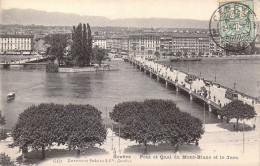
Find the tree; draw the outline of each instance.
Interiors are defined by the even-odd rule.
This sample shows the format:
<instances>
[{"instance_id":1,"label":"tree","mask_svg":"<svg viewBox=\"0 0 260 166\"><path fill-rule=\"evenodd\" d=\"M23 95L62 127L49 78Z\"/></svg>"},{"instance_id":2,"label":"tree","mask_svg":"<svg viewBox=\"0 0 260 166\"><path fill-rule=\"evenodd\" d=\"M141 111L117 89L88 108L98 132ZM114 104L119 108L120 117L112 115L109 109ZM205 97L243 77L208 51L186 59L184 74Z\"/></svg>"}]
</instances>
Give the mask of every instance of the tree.
<instances>
[{"instance_id":1,"label":"tree","mask_svg":"<svg viewBox=\"0 0 260 166\"><path fill-rule=\"evenodd\" d=\"M4 153L1 153L0 156L0 165L5 166L15 166L15 165L14 161L11 160L9 156Z\"/></svg>"},{"instance_id":2,"label":"tree","mask_svg":"<svg viewBox=\"0 0 260 166\"><path fill-rule=\"evenodd\" d=\"M97 143L102 144L106 137L106 132L104 126L102 125L101 112L92 106L88 105L74 105L70 104L65 106L64 105L56 104L50 103L52 104L41 104L37 106L33 105L28 108L22 113L19 115L18 120L14 127L12 132L12 136L14 141L10 146L17 146L23 149L30 147L33 149L42 149L42 159L46 158L45 157L45 146L51 147L55 143L65 145L65 144L73 148L78 148L78 152L80 148L92 146Z\"/></svg>"},{"instance_id":3,"label":"tree","mask_svg":"<svg viewBox=\"0 0 260 166\"><path fill-rule=\"evenodd\" d=\"M81 147L82 148L91 147L98 143L100 145L105 141L106 137L106 131L105 127L102 123L101 112L94 107L90 105L76 105L70 104L66 106L66 110L64 111L66 115L66 122L62 125L66 126L70 126L70 129L63 130L63 132L68 132L69 134L67 143L69 147L73 148L73 149L77 148L77 153L79 156L80 152ZM66 136L65 139L67 139Z\"/></svg>"},{"instance_id":4,"label":"tree","mask_svg":"<svg viewBox=\"0 0 260 166\"><path fill-rule=\"evenodd\" d=\"M95 59L98 63L100 67L101 66L101 62L105 59L106 55L106 51L105 50L100 48L97 46L93 49L93 54L95 58Z\"/></svg>"},{"instance_id":5,"label":"tree","mask_svg":"<svg viewBox=\"0 0 260 166\"><path fill-rule=\"evenodd\" d=\"M83 24L82 40L82 49L81 66L85 66L87 62L88 56L88 48L87 33L86 24Z\"/></svg>"},{"instance_id":6,"label":"tree","mask_svg":"<svg viewBox=\"0 0 260 166\"><path fill-rule=\"evenodd\" d=\"M91 30L89 24L83 24L83 27L81 23L77 26L78 27L73 26L72 36L71 55L75 61L77 65L78 66L82 67L86 65L90 65L90 61L92 56L92 41Z\"/></svg>"},{"instance_id":7,"label":"tree","mask_svg":"<svg viewBox=\"0 0 260 166\"><path fill-rule=\"evenodd\" d=\"M47 49L46 54L49 55L54 56L58 61L59 66L60 66L62 61L64 60L64 56L66 52L66 48L68 44L68 35L64 34L52 34L54 35L50 35L45 38L45 44L47 44L50 46Z\"/></svg>"},{"instance_id":8,"label":"tree","mask_svg":"<svg viewBox=\"0 0 260 166\"><path fill-rule=\"evenodd\" d=\"M160 54L157 50L154 54L158 60L158 57L159 59Z\"/></svg>"},{"instance_id":9,"label":"tree","mask_svg":"<svg viewBox=\"0 0 260 166\"><path fill-rule=\"evenodd\" d=\"M165 51L163 54L162 52L162 56L165 57L166 55Z\"/></svg>"},{"instance_id":10,"label":"tree","mask_svg":"<svg viewBox=\"0 0 260 166\"><path fill-rule=\"evenodd\" d=\"M182 54L179 50L176 54L179 58Z\"/></svg>"},{"instance_id":11,"label":"tree","mask_svg":"<svg viewBox=\"0 0 260 166\"><path fill-rule=\"evenodd\" d=\"M0 141L3 140L5 140L8 136L5 130L3 129L2 128L0 135ZM1 110L0 113L0 126L4 126L6 123L5 117L3 116Z\"/></svg>"},{"instance_id":12,"label":"tree","mask_svg":"<svg viewBox=\"0 0 260 166\"><path fill-rule=\"evenodd\" d=\"M2 126L6 124L6 122L5 118L2 114L2 111L0 111L0 126Z\"/></svg>"},{"instance_id":13,"label":"tree","mask_svg":"<svg viewBox=\"0 0 260 166\"><path fill-rule=\"evenodd\" d=\"M234 100L222 107L223 108L217 111L217 112L219 115L227 117L229 119L235 118L237 121L236 130L238 130L238 120L249 119L254 118L256 116L256 112L254 111L254 107L247 104L244 104L242 101L238 100Z\"/></svg>"},{"instance_id":14,"label":"tree","mask_svg":"<svg viewBox=\"0 0 260 166\"><path fill-rule=\"evenodd\" d=\"M205 54L203 52L199 52L198 55L199 56L201 56Z\"/></svg>"},{"instance_id":15,"label":"tree","mask_svg":"<svg viewBox=\"0 0 260 166\"><path fill-rule=\"evenodd\" d=\"M91 29L88 23L87 25L87 54L88 52L87 61L87 65L90 65L90 61L92 57L92 40Z\"/></svg>"},{"instance_id":16,"label":"tree","mask_svg":"<svg viewBox=\"0 0 260 166\"><path fill-rule=\"evenodd\" d=\"M179 145L183 143L197 142L201 137L202 133L203 135L202 123L199 119L194 117L187 113L181 112L174 102L167 100L162 100L153 99L149 100L145 100L144 102L138 102L134 101L130 102L124 102L116 105L113 110L110 114L111 119L120 124L122 133L120 136L126 139L135 140L136 142L143 143L146 153L147 149L147 143L150 142L156 143L157 142L166 142L171 144L175 146L175 150L178 150Z\"/></svg>"}]
</instances>

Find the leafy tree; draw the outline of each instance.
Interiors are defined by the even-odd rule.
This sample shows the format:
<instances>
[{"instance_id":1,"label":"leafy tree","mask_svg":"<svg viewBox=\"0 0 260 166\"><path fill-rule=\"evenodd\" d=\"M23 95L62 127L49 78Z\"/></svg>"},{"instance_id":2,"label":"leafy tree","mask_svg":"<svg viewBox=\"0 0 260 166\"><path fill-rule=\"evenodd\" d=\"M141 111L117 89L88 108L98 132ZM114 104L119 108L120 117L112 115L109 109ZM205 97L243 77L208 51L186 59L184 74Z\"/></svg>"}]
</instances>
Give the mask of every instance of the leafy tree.
<instances>
[{"instance_id":1,"label":"leafy tree","mask_svg":"<svg viewBox=\"0 0 260 166\"><path fill-rule=\"evenodd\" d=\"M54 35L50 35L45 38L45 43L49 45L46 52L47 55L51 55L55 57L58 61L59 66L60 66L62 61L64 60L64 56L66 52L66 48L68 44L68 35L64 34L52 34Z\"/></svg>"},{"instance_id":2,"label":"leafy tree","mask_svg":"<svg viewBox=\"0 0 260 166\"><path fill-rule=\"evenodd\" d=\"M179 58L182 54L179 50L176 54Z\"/></svg>"},{"instance_id":3,"label":"leafy tree","mask_svg":"<svg viewBox=\"0 0 260 166\"><path fill-rule=\"evenodd\" d=\"M88 45L87 41L88 43L87 38L87 33L86 24L83 24L82 40L82 53L81 62L81 66L85 66L87 62L88 56L88 48L87 43Z\"/></svg>"},{"instance_id":4,"label":"leafy tree","mask_svg":"<svg viewBox=\"0 0 260 166\"><path fill-rule=\"evenodd\" d=\"M178 150L179 145L183 143L197 142L201 137L202 133L203 135L202 123L199 119L194 117L187 113L181 112L174 102L167 100L162 100L153 99L149 100L145 100L144 102L138 102L134 101L130 102L124 102L116 105L113 110L110 114L111 119L120 124L122 133L120 136L126 139L135 140L136 142L143 143L145 147L145 153L147 150L147 142L167 142L175 146L176 150Z\"/></svg>"},{"instance_id":5,"label":"leafy tree","mask_svg":"<svg viewBox=\"0 0 260 166\"><path fill-rule=\"evenodd\" d=\"M162 56L165 57L166 55L165 51L163 54L162 52Z\"/></svg>"},{"instance_id":6,"label":"leafy tree","mask_svg":"<svg viewBox=\"0 0 260 166\"><path fill-rule=\"evenodd\" d=\"M75 61L78 66L82 67L90 64L90 62L92 55L92 41L91 30L89 24L83 24L82 26L81 22L77 27L73 26L72 36L71 55Z\"/></svg>"},{"instance_id":7,"label":"leafy tree","mask_svg":"<svg viewBox=\"0 0 260 166\"><path fill-rule=\"evenodd\" d=\"M199 52L198 56L199 55L200 56L204 55L204 52Z\"/></svg>"},{"instance_id":8,"label":"leafy tree","mask_svg":"<svg viewBox=\"0 0 260 166\"><path fill-rule=\"evenodd\" d=\"M3 140L5 140L8 136L5 130L3 129L2 128L0 135L0 141ZM3 116L1 110L0 113L0 126L4 126L6 123L5 117Z\"/></svg>"},{"instance_id":9,"label":"leafy tree","mask_svg":"<svg viewBox=\"0 0 260 166\"><path fill-rule=\"evenodd\" d=\"M158 60L158 57L159 59L160 54L157 50L154 54Z\"/></svg>"},{"instance_id":10,"label":"leafy tree","mask_svg":"<svg viewBox=\"0 0 260 166\"><path fill-rule=\"evenodd\" d=\"M4 153L1 153L0 156L0 165L5 166L15 166L15 165L14 161L11 160L9 156Z\"/></svg>"},{"instance_id":11,"label":"leafy tree","mask_svg":"<svg viewBox=\"0 0 260 166\"><path fill-rule=\"evenodd\" d=\"M197 54L194 52L192 52L191 55L194 56Z\"/></svg>"},{"instance_id":12,"label":"leafy tree","mask_svg":"<svg viewBox=\"0 0 260 166\"><path fill-rule=\"evenodd\" d=\"M2 114L2 111L0 111L0 126L2 126L6 124L6 122L5 118Z\"/></svg>"},{"instance_id":13,"label":"leafy tree","mask_svg":"<svg viewBox=\"0 0 260 166\"><path fill-rule=\"evenodd\" d=\"M70 104L65 106L64 105L56 104L50 103L52 104L41 104L37 106L33 105L28 108L22 113L19 115L18 120L14 127L12 132L12 136L14 141L10 146L17 146L23 149L30 146L33 149L42 149L42 159L46 158L45 157L45 147L47 146L51 147L55 143L65 145L65 144L73 148L78 148L79 153L80 148L92 146L97 143L102 144L106 137L106 132L104 126L102 125L101 112L92 106L88 105L74 105Z\"/></svg>"},{"instance_id":14,"label":"leafy tree","mask_svg":"<svg viewBox=\"0 0 260 166\"><path fill-rule=\"evenodd\" d=\"M106 54L107 54L105 50L100 48L97 46L93 49L93 54L94 56L96 61L98 62L99 66L101 66L101 63L104 59L105 61Z\"/></svg>"},{"instance_id":15,"label":"leafy tree","mask_svg":"<svg viewBox=\"0 0 260 166\"><path fill-rule=\"evenodd\" d=\"M74 149L77 148L78 150L78 156L80 152L79 150L82 148L95 146L93 145L98 144L102 144L106 138L106 130L103 124L102 123L101 112L94 107L90 105L75 105L71 104L66 106L66 110L65 111L67 115L66 114L66 126L70 126L70 129L66 129L64 132L66 131L70 133L68 137L68 141L67 142L68 146Z\"/></svg>"},{"instance_id":16,"label":"leafy tree","mask_svg":"<svg viewBox=\"0 0 260 166\"><path fill-rule=\"evenodd\" d=\"M242 101L238 100L234 100L222 107L223 108L217 111L217 112L219 115L227 117L228 119L232 119L233 118L237 119L237 123L236 128L238 131L238 120L249 119L254 118L256 116L256 112L254 111L254 107L247 104L244 104Z\"/></svg>"},{"instance_id":17,"label":"leafy tree","mask_svg":"<svg viewBox=\"0 0 260 166\"><path fill-rule=\"evenodd\" d=\"M92 57L92 40L91 29L88 23L87 25L87 55L88 53L87 60L87 65L90 65L90 61Z\"/></svg>"}]
</instances>

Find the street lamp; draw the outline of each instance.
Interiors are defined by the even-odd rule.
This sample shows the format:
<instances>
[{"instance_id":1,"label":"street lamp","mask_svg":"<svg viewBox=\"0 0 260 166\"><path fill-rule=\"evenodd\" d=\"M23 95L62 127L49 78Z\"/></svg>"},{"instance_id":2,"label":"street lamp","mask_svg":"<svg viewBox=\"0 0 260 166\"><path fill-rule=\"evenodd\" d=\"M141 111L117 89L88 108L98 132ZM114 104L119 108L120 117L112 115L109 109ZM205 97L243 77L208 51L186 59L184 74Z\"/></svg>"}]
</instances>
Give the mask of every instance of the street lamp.
<instances>
[{"instance_id":1,"label":"street lamp","mask_svg":"<svg viewBox=\"0 0 260 166\"><path fill-rule=\"evenodd\" d=\"M215 78L214 76L215 79L215 83L216 81L216 67L215 70Z\"/></svg>"},{"instance_id":2,"label":"street lamp","mask_svg":"<svg viewBox=\"0 0 260 166\"><path fill-rule=\"evenodd\" d=\"M204 132L205 130L205 101L204 103Z\"/></svg>"}]
</instances>

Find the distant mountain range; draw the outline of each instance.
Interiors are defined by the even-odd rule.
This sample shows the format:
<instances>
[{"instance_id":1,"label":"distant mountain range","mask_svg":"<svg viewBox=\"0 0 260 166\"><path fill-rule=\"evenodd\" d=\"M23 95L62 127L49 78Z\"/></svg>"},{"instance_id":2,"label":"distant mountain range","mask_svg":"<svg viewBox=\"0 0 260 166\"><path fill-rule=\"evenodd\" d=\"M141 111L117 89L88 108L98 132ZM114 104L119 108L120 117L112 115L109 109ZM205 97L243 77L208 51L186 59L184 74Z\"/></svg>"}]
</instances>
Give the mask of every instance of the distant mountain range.
<instances>
[{"instance_id":1,"label":"distant mountain range","mask_svg":"<svg viewBox=\"0 0 260 166\"><path fill-rule=\"evenodd\" d=\"M84 23L88 23L92 26L99 26L101 27L106 26L129 27L135 27L156 28L190 28L207 29L208 27L209 21L204 21L188 19L180 19L158 18L138 18L116 19L109 19L105 17L99 16L82 16L75 14L71 14L52 12L48 12L36 10L26 9L10 9L6 10L1 10L1 24L12 24L29 25L33 24L37 25L54 26L67 26L76 25L81 22Z\"/></svg>"}]
</instances>

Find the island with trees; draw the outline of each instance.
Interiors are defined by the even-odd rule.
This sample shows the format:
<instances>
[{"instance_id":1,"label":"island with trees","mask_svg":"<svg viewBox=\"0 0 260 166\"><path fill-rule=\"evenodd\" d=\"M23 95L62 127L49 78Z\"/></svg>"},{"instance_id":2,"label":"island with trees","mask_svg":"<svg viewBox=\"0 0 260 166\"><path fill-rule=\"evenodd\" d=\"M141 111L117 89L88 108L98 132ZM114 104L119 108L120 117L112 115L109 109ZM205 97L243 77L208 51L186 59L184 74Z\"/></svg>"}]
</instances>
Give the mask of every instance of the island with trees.
<instances>
[{"instance_id":1,"label":"island with trees","mask_svg":"<svg viewBox=\"0 0 260 166\"><path fill-rule=\"evenodd\" d=\"M51 62L46 66L46 72L62 72L85 71L91 71L106 70L110 70L110 66L107 64L102 65L102 61L106 60L108 54L106 50L101 48L97 47L92 48L92 42L91 29L89 24L83 24L81 23L77 26L73 26L72 34L51 34L45 37L45 44L48 45L46 53L50 58ZM58 61L55 65L54 60Z\"/></svg>"}]
</instances>

